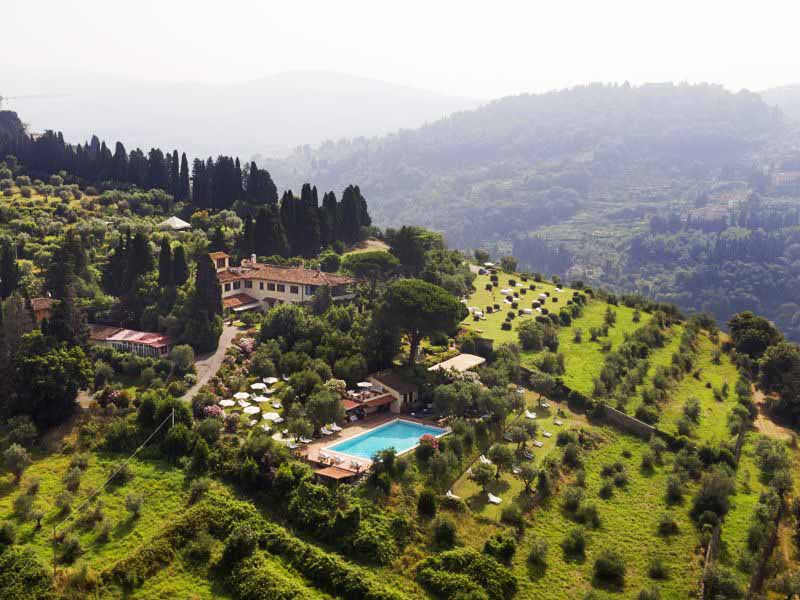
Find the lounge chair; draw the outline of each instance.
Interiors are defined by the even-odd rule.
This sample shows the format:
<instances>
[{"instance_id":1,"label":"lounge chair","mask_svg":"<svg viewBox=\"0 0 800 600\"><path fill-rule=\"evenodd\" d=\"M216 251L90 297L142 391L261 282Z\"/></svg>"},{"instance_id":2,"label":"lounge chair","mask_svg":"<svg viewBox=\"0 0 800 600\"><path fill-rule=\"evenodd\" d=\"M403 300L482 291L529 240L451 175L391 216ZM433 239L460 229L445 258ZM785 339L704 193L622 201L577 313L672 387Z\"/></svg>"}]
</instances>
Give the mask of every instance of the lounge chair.
<instances>
[{"instance_id":1,"label":"lounge chair","mask_svg":"<svg viewBox=\"0 0 800 600\"><path fill-rule=\"evenodd\" d=\"M287 445L288 448L292 450L299 448L299 446L297 443L293 442L289 442Z\"/></svg>"},{"instance_id":2,"label":"lounge chair","mask_svg":"<svg viewBox=\"0 0 800 600\"><path fill-rule=\"evenodd\" d=\"M482 454L479 458L480 462L483 464L489 465L493 464L492 461L483 455Z\"/></svg>"},{"instance_id":3,"label":"lounge chair","mask_svg":"<svg viewBox=\"0 0 800 600\"><path fill-rule=\"evenodd\" d=\"M460 500L461 498L453 493L450 489L446 493L446 497L455 500Z\"/></svg>"},{"instance_id":4,"label":"lounge chair","mask_svg":"<svg viewBox=\"0 0 800 600\"><path fill-rule=\"evenodd\" d=\"M527 449L524 453L525 458L529 460L532 460L534 457L534 455L529 451Z\"/></svg>"},{"instance_id":5,"label":"lounge chair","mask_svg":"<svg viewBox=\"0 0 800 600\"><path fill-rule=\"evenodd\" d=\"M559 420L560 419L555 419L554 422L555 425L559 426L563 425L563 421Z\"/></svg>"},{"instance_id":6,"label":"lounge chair","mask_svg":"<svg viewBox=\"0 0 800 600\"><path fill-rule=\"evenodd\" d=\"M338 432L342 431L342 427L339 426L335 423L334 423L329 426L330 430L334 432Z\"/></svg>"},{"instance_id":7,"label":"lounge chair","mask_svg":"<svg viewBox=\"0 0 800 600\"><path fill-rule=\"evenodd\" d=\"M304 437L300 437L299 440L301 443L306 444L312 443L313 440L309 438Z\"/></svg>"},{"instance_id":8,"label":"lounge chair","mask_svg":"<svg viewBox=\"0 0 800 600\"><path fill-rule=\"evenodd\" d=\"M541 407L546 409L550 407L550 404L547 402L545 401L541 403Z\"/></svg>"},{"instance_id":9,"label":"lounge chair","mask_svg":"<svg viewBox=\"0 0 800 600\"><path fill-rule=\"evenodd\" d=\"M278 409L282 408L282 404L279 402L274 402L273 401L272 406L274 409Z\"/></svg>"},{"instance_id":10,"label":"lounge chair","mask_svg":"<svg viewBox=\"0 0 800 600\"><path fill-rule=\"evenodd\" d=\"M548 438L552 437L552 433L548 431L543 431L543 436L547 438Z\"/></svg>"},{"instance_id":11,"label":"lounge chair","mask_svg":"<svg viewBox=\"0 0 800 600\"><path fill-rule=\"evenodd\" d=\"M525 412L525 417L529 419L536 419L537 417L536 413L534 412L532 412L526 409Z\"/></svg>"},{"instance_id":12,"label":"lounge chair","mask_svg":"<svg viewBox=\"0 0 800 600\"><path fill-rule=\"evenodd\" d=\"M332 435L333 431L332 433L327 427L322 427L320 430L320 434L324 436L328 436Z\"/></svg>"},{"instance_id":13,"label":"lounge chair","mask_svg":"<svg viewBox=\"0 0 800 600\"><path fill-rule=\"evenodd\" d=\"M502 502L502 499L499 497L487 492L487 494L489 502L493 504L498 505Z\"/></svg>"},{"instance_id":14,"label":"lounge chair","mask_svg":"<svg viewBox=\"0 0 800 600\"><path fill-rule=\"evenodd\" d=\"M506 432L508 433L504 433L503 438L504 440L509 442L513 442L513 440L510 433Z\"/></svg>"},{"instance_id":15,"label":"lounge chair","mask_svg":"<svg viewBox=\"0 0 800 600\"><path fill-rule=\"evenodd\" d=\"M280 416L273 420L274 423L282 423L286 420L284 418Z\"/></svg>"},{"instance_id":16,"label":"lounge chair","mask_svg":"<svg viewBox=\"0 0 800 600\"><path fill-rule=\"evenodd\" d=\"M533 443L534 446L538 448L540 448L544 446L543 442L538 440L534 440Z\"/></svg>"},{"instance_id":17,"label":"lounge chair","mask_svg":"<svg viewBox=\"0 0 800 600\"><path fill-rule=\"evenodd\" d=\"M516 475L520 474L521 473L521 469L517 466L513 466L512 469L512 473Z\"/></svg>"},{"instance_id":18,"label":"lounge chair","mask_svg":"<svg viewBox=\"0 0 800 600\"><path fill-rule=\"evenodd\" d=\"M318 453L318 459L321 461L325 462L330 460L331 459L330 455L327 454L321 451L319 452Z\"/></svg>"}]
</instances>

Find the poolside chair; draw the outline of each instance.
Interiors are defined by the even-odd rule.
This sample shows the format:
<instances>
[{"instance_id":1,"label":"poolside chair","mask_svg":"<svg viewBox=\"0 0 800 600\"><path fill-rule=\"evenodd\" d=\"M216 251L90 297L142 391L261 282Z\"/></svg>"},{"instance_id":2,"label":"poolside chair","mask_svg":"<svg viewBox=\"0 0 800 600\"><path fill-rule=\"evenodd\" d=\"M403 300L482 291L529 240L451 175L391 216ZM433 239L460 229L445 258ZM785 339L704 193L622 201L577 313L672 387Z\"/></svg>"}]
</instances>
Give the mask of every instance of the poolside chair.
<instances>
[{"instance_id":1,"label":"poolside chair","mask_svg":"<svg viewBox=\"0 0 800 600\"><path fill-rule=\"evenodd\" d=\"M329 427L331 431L335 432L339 432L342 431L342 427L338 426L336 423L332 423Z\"/></svg>"},{"instance_id":2,"label":"poolside chair","mask_svg":"<svg viewBox=\"0 0 800 600\"><path fill-rule=\"evenodd\" d=\"M313 440L309 438L304 437L300 437L299 440L301 443L306 444L312 443Z\"/></svg>"},{"instance_id":3,"label":"poolside chair","mask_svg":"<svg viewBox=\"0 0 800 600\"><path fill-rule=\"evenodd\" d=\"M483 464L489 465L493 464L492 461L483 455L482 454L479 458L480 462Z\"/></svg>"},{"instance_id":4,"label":"poolside chair","mask_svg":"<svg viewBox=\"0 0 800 600\"><path fill-rule=\"evenodd\" d=\"M489 502L493 504L498 505L502 502L502 499L499 497L487 492L487 494Z\"/></svg>"},{"instance_id":5,"label":"poolside chair","mask_svg":"<svg viewBox=\"0 0 800 600\"><path fill-rule=\"evenodd\" d=\"M543 447L544 443L538 440L534 440L533 443L534 446L538 448L539 448Z\"/></svg>"},{"instance_id":6,"label":"poolside chair","mask_svg":"<svg viewBox=\"0 0 800 600\"><path fill-rule=\"evenodd\" d=\"M516 475L517 475L521 473L521 469L517 466L516 465L512 467L512 473Z\"/></svg>"},{"instance_id":7,"label":"poolside chair","mask_svg":"<svg viewBox=\"0 0 800 600\"><path fill-rule=\"evenodd\" d=\"M324 436L328 436L332 435L333 431L332 433L327 427L322 427L320 430L320 434Z\"/></svg>"},{"instance_id":8,"label":"poolside chair","mask_svg":"<svg viewBox=\"0 0 800 600\"><path fill-rule=\"evenodd\" d=\"M535 412L532 412L526 409L525 412L525 417L529 419L536 419L537 416Z\"/></svg>"},{"instance_id":9,"label":"poolside chair","mask_svg":"<svg viewBox=\"0 0 800 600\"><path fill-rule=\"evenodd\" d=\"M297 443L293 442L289 442L287 445L288 448L292 450L299 448L299 446Z\"/></svg>"},{"instance_id":10,"label":"poolside chair","mask_svg":"<svg viewBox=\"0 0 800 600\"><path fill-rule=\"evenodd\" d=\"M563 421L562 421L559 419L555 419L554 422L555 425L559 426L563 425Z\"/></svg>"},{"instance_id":11,"label":"poolside chair","mask_svg":"<svg viewBox=\"0 0 800 600\"><path fill-rule=\"evenodd\" d=\"M529 460L533 459L534 457L534 456L530 451L526 450L524 453L525 458Z\"/></svg>"},{"instance_id":12,"label":"poolside chair","mask_svg":"<svg viewBox=\"0 0 800 600\"><path fill-rule=\"evenodd\" d=\"M460 500L461 498L453 493L451 490L447 490L446 495L446 497L455 500Z\"/></svg>"},{"instance_id":13,"label":"poolside chair","mask_svg":"<svg viewBox=\"0 0 800 600\"><path fill-rule=\"evenodd\" d=\"M552 433L548 431L543 431L543 436L547 438L548 438L552 437Z\"/></svg>"},{"instance_id":14,"label":"poolside chair","mask_svg":"<svg viewBox=\"0 0 800 600\"><path fill-rule=\"evenodd\" d=\"M541 407L546 409L550 407L550 405L547 401L541 403Z\"/></svg>"}]
</instances>

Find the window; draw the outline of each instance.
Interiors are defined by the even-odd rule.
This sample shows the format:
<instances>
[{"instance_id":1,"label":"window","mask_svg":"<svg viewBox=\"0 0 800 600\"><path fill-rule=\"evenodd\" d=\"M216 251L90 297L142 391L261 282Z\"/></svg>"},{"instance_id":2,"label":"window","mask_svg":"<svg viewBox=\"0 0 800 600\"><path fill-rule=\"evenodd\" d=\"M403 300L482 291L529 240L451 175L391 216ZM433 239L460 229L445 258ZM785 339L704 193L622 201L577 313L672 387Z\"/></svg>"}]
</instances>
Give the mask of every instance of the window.
<instances>
[{"instance_id":1,"label":"window","mask_svg":"<svg viewBox=\"0 0 800 600\"><path fill-rule=\"evenodd\" d=\"M268 283L267 286L268 291L275 291L276 287L274 283Z\"/></svg>"},{"instance_id":2,"label":"window","mask_svg":"<svg viewBox=\"0 0 800 600\"><path fill-rule=\"evenodd\" d=\"M285 292L285 285L283 284L277 284L277 291L280 292Z\"/></svg>"},{"instance_id":3,"label":"window","mask_svg":"<svg viewBox=\"0 0 800 600\"><path fill-rule=\"evenodd\" d=\"M231 285L230 283L226 283L225 285L224 283L224 290L227 292L231 290Z\"/></svg>"},{"instance_id":4,"label":"window","mask_svg":"<svg viewBox=\"0 0 800 600\"><path fill-rule=\"evenodd\" d=\"M251 289L253 286L253 282L250 280L245 280L244 285L245 288Z\"/></svg>"},{"instance_id":5,"label":"window","mask_svg":"<svg viewBox=\"0 0 800 600\"><path fill-rule=\"evenodd\" d=\"M305 295L309 296L313 295L316 291L317 286L307 285L305 287Z\"/></svg>"},{"instance_id":6,"label":"window","mask_svg":"<svg viewBox=\"0 0 800 600\"><path fill-rule=\"evenodd\" d=\"M298 286L292 285L294 286L290 286L290 293L294 294L298 294L299 292L299 286Z\"/></svg>"},{"instance_id":7,"label":"window","mask_svg":"<svg viewBox=\"0 0 800 600\"><path fill-rule=\"evenodd\" d=\"M236 290L240 289L241 287L241 281L234 281L233 284L233 289Z\"/></svg>"},{"instance_id":8,"label":"window","mask_svg":"<svg viewBox=\"0 0 800 600\"><path fill-rule=\"evenodd\" d=\"M259 282L259 288L260 290L264 290L264 282L262 281L263 282Z\"/></svg>"},{"instance_id":9,"label":"window","mask_svg":"<svg viewBox=\"0 0 800 600\"><path fill-rule=\"evenodd\" d=\"M224 268L225 266L225 259L217 259L216 263L216 267L219 269Z\"/></svg>"}]
</instances>

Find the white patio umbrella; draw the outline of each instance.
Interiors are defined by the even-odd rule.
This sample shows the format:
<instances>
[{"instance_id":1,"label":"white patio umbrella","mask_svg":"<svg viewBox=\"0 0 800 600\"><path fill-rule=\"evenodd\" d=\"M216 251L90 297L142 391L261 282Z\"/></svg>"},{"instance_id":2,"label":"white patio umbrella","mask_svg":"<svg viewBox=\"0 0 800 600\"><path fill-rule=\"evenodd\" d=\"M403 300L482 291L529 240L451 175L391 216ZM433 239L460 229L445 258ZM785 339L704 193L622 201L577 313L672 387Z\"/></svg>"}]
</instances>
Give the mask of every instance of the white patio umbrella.
<instances>
[{"instance_id":1,"label":"white patio umbrella","mask_svg":"<svg viewBox=\"0 0 800 600\"><path fill-rule=\"evenodd\" d=\"M278 418L279 418L280 415L276 412L266 412L268 413L263 413L262 418L266 420L273 420L273 421Z\"/></svg>"},{"instance_id":2,"label":"white patio umbrella","mask_svg":"<svg viewBox=\"0 0 800 600\"><path fill-rule=\"evenodd\" d=\"M370 382L360 382L356 384L358 387L363 389L367 389L371 388L373 384Z\"/></svg>"},{"instance_id":3,"label":"white patio umbrella","mask_svg":"<svg viewBox=\"0 0 800 600\"><path fill-rule=\"evenodd\" d=\"M245 408L251 406L251 403L247 401L243 400L239 400L238 403L239 406L243 408Z\"/></svg>"},{"instance_id":4,"label":"white patio umbrella","mask_svg":"<svg viewBox=\"0 0 800 600\"><path fill-rule=\"evenodd\" d=\"M254 402L259 403L268 402L269 400L270 399L265 396L255 396L253 399Z\"/></svg>"},{"instance_id":5,"label":"white patio umbrella","mask_svg":"<svg viewBox=\"0 0 800 600\"><path fill-rule=\"evenodd\" d=\"M246 414L255 414L260 412L260 408L258 406L254 406L250 405L252 406L245 407L243 411Z\"/></svg>"},{"instance_id":6,"label":"white patio umbrella","mask_svg":"<svg viewBox=\"0 0 800 600\"><path fill-rule=\"evenodd\" d=\"M262 380L265 384L272 385L278 382L278 378L274 377L267 377L262 379Z\"/></svg>"},{"instance_id":7,"label":"white patio umbrella","mask_svg":"<svg viewBox=\"0 0 800 600\"><path fill-rule=\"evenodd\" d=\"M246 400L250 398L250 394L246 392L238 392L233 395L233 397L237 400Z\"/></svg>"},{"instance_id":8,"label":"white patio umbrella","mask_svg":"<svg viewBox=\"0 0 800 600\"><path fill-rule=\"evenodd\" d=\"M256 383L251 384L250 388L254 390L265 390L268 386L264 383L260 382L256 382Z\"/></svg>"},{"instance_id":9,"label":"white patio umbrella","mask_svg":"<svg viewBox=\"0 0 800 600\"><path fill-rule=\"evenodd\" d=\"M264 393L269 395L274 393L278 390L276 388L271 388L264 390L263 394Z\"/></svg>"},{"instance_id":10,"label":"white patio umbrella","mask_svg":"<svg viewBox=\"0 0 800 600\"><path fill-rule=\"evenodd\" d=\"M219 402L220 406L226 407L230 407L235 405L234 401L230 399L224 399Z\"/></svg>"}]
</instances>

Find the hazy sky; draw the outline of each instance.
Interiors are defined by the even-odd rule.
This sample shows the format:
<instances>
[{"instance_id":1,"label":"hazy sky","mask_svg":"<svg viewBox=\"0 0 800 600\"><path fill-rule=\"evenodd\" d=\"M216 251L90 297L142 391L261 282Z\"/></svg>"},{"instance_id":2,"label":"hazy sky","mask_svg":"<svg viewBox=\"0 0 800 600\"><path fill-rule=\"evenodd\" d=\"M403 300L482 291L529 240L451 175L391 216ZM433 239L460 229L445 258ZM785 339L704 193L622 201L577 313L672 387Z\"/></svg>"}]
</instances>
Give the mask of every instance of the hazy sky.
<instances>
[{"instance_id":1,"label":"hazy sky","mask_svg":"<svg viewBox=\"0 0 800 600\"><path fill-rule=\"evenodd\" d=\"M800 81L799 1L625 0L486 2L428 0L370 1L327 0L316 2L296 0L160 1L72 0L1 0L0 67L62 69L114 73L125 78L217 82L239 81L290 70L333 70L458 95L487 98L525 91L540 91L590 81L716 81L734 89L756 89ZM3 90L0 79L0 92L11 95L25 90Z\"/></svg>"}]
</instances>

